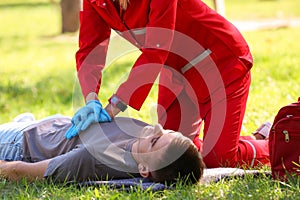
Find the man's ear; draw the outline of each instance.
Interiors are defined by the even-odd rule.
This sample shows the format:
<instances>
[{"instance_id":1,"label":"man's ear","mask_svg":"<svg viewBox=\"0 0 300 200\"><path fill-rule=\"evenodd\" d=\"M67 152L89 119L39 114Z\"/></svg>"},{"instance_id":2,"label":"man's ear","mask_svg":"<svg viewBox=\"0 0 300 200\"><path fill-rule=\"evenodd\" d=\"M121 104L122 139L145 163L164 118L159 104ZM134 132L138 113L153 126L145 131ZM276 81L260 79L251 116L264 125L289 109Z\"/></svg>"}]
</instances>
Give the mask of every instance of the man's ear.
<instances>
[{"instance_id":1,"label":"man's ear","mask_svg":"<svg viewBox=\"0 0 300 200\"><path fill-rule=\"evenodd\" d=\"M138 168L140 175L144 178L150 177L149 176L150 174L148 165L147 165L140 163L138 164Z\"/></svg>"}]
</instances>

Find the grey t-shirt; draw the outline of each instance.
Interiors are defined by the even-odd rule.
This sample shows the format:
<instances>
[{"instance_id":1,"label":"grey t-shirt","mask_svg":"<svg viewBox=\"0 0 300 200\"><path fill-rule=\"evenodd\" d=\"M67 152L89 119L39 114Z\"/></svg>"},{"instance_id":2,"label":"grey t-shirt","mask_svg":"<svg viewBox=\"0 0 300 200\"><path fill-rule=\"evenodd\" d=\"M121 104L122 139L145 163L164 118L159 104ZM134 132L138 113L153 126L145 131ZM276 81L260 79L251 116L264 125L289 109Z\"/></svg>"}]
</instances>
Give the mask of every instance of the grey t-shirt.
<instances>
[{"instance_id":1,"label":"grey t-shirt","mask_svg":"<svg viewBox=\"0 0 300 200\"><path fill-rule=\"evenodd\" d=\"M52 178L55 182L74 181L101 180L123 178L127 178L139 176L137 165L131 154L131 146L136 140L142 128L149 124L130 118L119 117L109 123L100 123L92 124L87 130L80 133L79 137L75 137L70 140L65 139L65 133L71 125L69 118L57 118L44 121L28 128L24 131L23 148L23 155L24 161L31 162L35 162L47 159L52 158L44 175L45 178Z\"/></svg>"}]
</instances>

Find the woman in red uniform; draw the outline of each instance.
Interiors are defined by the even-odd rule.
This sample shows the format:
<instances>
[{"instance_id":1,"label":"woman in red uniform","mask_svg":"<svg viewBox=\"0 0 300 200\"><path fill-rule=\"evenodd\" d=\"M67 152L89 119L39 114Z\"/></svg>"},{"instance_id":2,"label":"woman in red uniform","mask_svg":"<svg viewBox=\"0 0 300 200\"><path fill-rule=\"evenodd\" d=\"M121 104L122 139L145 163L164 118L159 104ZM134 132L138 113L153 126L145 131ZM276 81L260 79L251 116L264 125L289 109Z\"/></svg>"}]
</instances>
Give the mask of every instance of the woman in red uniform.
<instances>
[{"instance_id":1,"label":"woman in red uniform","mask_svg":"<svg viewBox=\"0 0 300 200\"><path fill-rule=\"evenodd\" d=\"M140 109L159 73L158 118L164 128L179 131L193 140L203 155L206 166L211 167L228 166L232 167L243 166L254 166L268 163L268 145L266 140L256 140L240 137L240 132L245 111L251 78L250 71L253 61L248 45L239 31L229 22L210 8L206 4L199 0L83 0L83 10L80 14L81 23L79 41L79 49L76 56L78 76L83 94L87 104L76 112L72 120L78 131L68 131L66 137L71 138L94 122L102 122L109 121L121 111L125 110L128 105L136 110ZM117 90L109 100L109 105L104 109L98 99L98 93L101 82L101 72L104 67L110 35L112 29L140 49L142 53L133 65L128 78ZM204 122L204 138L200 141L199 136L200 128Z\"/></svg>"}]
</instances>

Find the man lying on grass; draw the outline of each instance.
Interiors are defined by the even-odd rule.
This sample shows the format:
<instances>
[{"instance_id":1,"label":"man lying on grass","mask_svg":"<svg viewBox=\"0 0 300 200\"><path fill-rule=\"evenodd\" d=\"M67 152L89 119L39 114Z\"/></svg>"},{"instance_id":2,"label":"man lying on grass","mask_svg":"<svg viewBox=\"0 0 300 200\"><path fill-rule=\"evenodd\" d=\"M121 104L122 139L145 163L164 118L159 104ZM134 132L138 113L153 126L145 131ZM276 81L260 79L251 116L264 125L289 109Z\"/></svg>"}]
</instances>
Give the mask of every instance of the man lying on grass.
<instances>
[{"instance_id":1,"label":"man lying on grass","mask_svg":"<svg viewBox=\"0 0 300 200\"><path fill-rule=\"evenodd\" d=\"M52 116L45 119L37 121L17 122L12 122L0 125L0 177L12 180L19 180L25 178L28 180L43 179L50 179L55 182L76 181L122 179L126 178L139 177L149 178L155 182L168 183L173 183L180 179L188 183L197 183L203 174L204 165L201 157L192 141L180 133L169 130L165 130L159 125L151 126L143 122L130 118L119 117L108 123L95 123L80 135L69 140L65 139L65 132L72 126L70 118L62 116Z\"/></svg>"}]
</instances>

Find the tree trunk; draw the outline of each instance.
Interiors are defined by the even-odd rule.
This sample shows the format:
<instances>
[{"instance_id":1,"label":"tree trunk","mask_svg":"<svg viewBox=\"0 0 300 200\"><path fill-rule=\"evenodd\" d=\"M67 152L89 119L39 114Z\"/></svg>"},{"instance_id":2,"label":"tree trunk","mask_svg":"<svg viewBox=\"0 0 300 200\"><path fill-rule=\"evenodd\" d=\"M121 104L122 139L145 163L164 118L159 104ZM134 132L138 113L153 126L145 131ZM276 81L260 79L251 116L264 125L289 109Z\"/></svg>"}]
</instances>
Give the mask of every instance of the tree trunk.
<instances>
[{"instance_id":1,"label":"tree trunk","mask_svg":"<svg viewBox=\"0 0 300 200\"><path fill-rule=\"evenodd\" d=\"M213 0L215 9L217 12L223 16L225 16L225 4L224 0Z\"/></svg>"},{"instance_id":2,"label":"tree trunk","mask_svg":"<svg viewBox=\"0 0 300 200\"><path fill-rule=\"evenodd\" d=\"M81 8L81 0L61 0L60 4L61 6L62 24L62 33L71 32L76 32L79 28L79 12Z\"/></svg>"}]
</instances>

